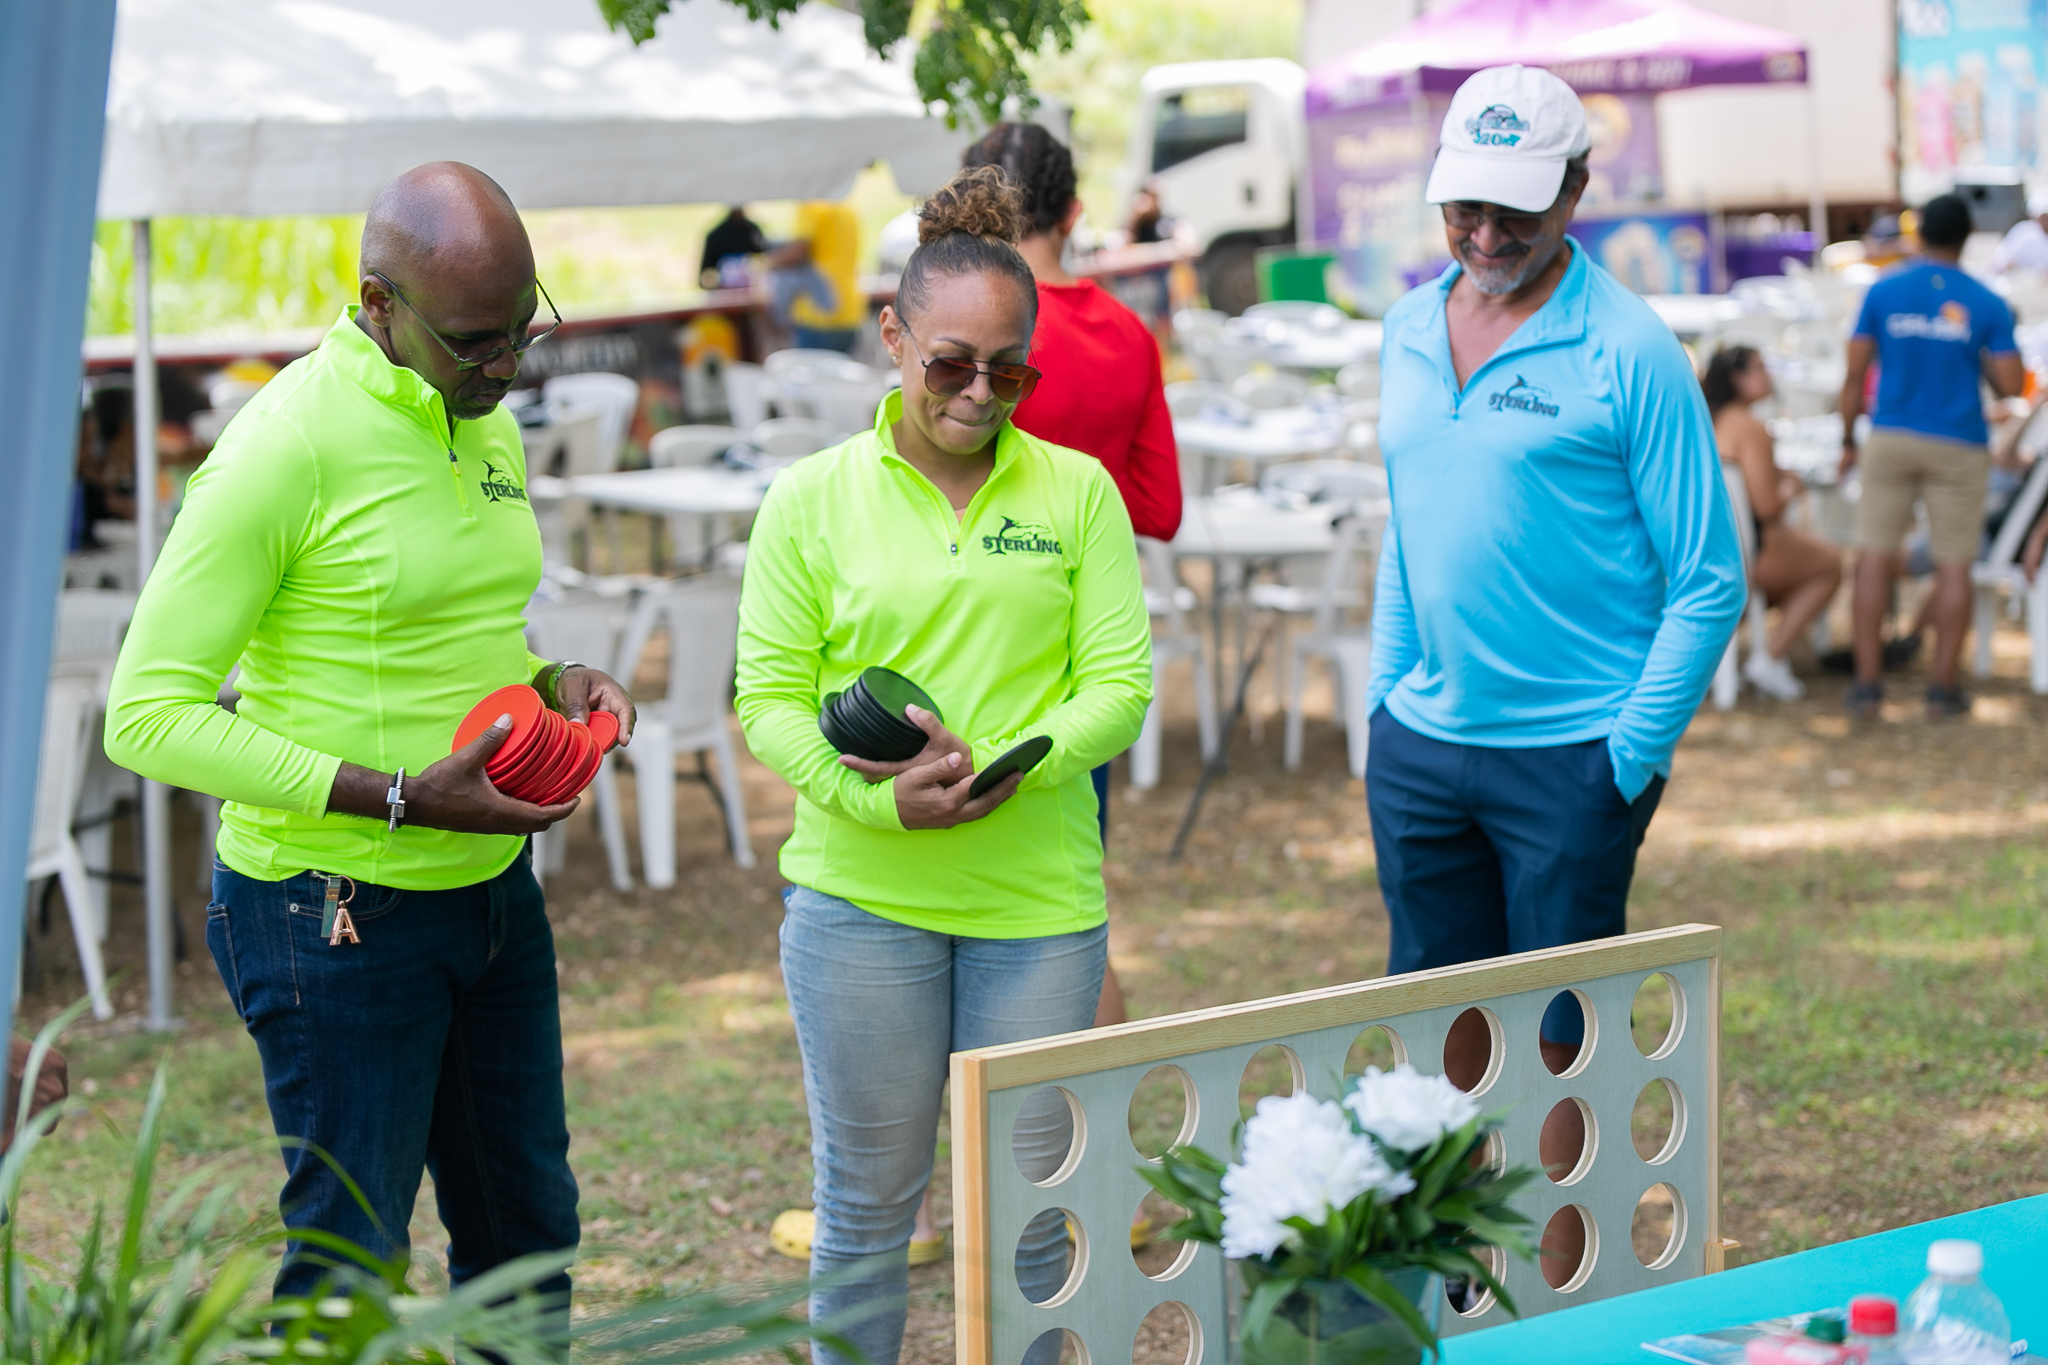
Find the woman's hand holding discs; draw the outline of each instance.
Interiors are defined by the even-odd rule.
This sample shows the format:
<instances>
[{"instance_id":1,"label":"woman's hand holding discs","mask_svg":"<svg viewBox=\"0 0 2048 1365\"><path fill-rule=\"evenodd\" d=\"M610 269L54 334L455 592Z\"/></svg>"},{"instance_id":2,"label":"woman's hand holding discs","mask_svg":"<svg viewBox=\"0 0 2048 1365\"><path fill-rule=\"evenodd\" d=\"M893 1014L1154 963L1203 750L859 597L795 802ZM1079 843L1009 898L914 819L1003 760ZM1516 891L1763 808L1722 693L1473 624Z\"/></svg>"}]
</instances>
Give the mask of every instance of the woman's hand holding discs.
<instances>
[{"instance_id":1,"label":"woman's hand holding discs","mask_svg":"<svg viewBox=\"0 0 2048 1365\"><path fill-rule=\"evenodd\" d=\"M1011 774L979 798L968 799L975 775L970 758L949 751L932 762L913 767L896 778L894 792L899 818L906 830L943 829L980 819L1012 796L1021 782L1022 774Z\"/></svg>"},{"instance_id":2,"label":"woman's hand holding discs","mask_svg":"<svg viewBox=\"0 0 2048 1365\"><path fill-rule=\"evenodd\" d=\"M635 708L625 687L605 673L587 666L579 665L564 671L556 684L556 701L561 712L567 719L587 723L590 714L597 711L609 711L619 721L618 747L629 745L636 718Z\"/></svg>"},{"instance_id":3,"label":"woman's hand holding discs","mask_svg":"<svg viewBox=\"0 0 2048 1365\"><path fill-rule=\"evenodd\" d=\"M902 776L917 768L930 765L948 754L958 755L965 770L971 772L972 758L971 746L950 731L933 713L913 705L905 707L905 717L925 732L927 739L924 750L909 759L891 762L880 762L843 754L840 760L843 765L859 773L871 784Z\"/></svg>"},{"instance_id":4,"label":"woman's hand holding discs","mask_svg":"<svg viewBox=\"0 0 2048 1365\"><path fill-rule=\"evenodd\" d=\"M568 816L577 806L578 798L545 808L517 800L500 792L489 780L484 765L510 734L513 719L508 715L501 718L468 745L416 774L408 774L405 784L406 824L464 833L525 835L540 832ZM391 775L344 762L337 776L329 808L382 820L387 812L385 798Z\"/></svg>"}]
</instances>

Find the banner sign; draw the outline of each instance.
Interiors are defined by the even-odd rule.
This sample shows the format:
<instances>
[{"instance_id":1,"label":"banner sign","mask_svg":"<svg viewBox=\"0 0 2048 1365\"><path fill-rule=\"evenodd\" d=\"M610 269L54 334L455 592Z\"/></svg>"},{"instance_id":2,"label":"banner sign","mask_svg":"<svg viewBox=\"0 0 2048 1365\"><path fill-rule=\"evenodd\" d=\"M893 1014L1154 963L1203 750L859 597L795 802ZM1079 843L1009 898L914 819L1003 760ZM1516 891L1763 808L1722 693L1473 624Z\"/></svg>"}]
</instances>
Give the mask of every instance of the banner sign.
<instances>
[{"instance_id":1,"label":"banner sign","mask_svg":"<svg viewBox=\"0 0 2048 1365\"><path fill-rule=\"evenodd\" d=\"M2042 48L2048 41L2048 0L1897 0L1900 189L1906 202L1915 204L1952 187L1959 167L2016 170L2032 182L2048 178L2042 159L2044 118L2048 112L2040 90L2048 71Z\"/></svg>"}]
</instances>

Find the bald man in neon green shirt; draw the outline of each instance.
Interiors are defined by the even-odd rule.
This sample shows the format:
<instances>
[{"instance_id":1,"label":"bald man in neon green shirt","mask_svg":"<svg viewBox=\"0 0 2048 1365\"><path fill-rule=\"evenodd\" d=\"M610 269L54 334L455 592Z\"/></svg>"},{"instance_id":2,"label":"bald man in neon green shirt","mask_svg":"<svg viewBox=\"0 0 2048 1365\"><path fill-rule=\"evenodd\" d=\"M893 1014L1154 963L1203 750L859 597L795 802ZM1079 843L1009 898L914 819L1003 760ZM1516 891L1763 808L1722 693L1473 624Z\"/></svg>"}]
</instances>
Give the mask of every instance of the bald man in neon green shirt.
<instances>
[{"instance_id":1,"label":"bald man in neon green shirt","mask_svg":"<svg viewBox=\"0 0 2048 1365\"><path fill-rule=\"evenodd\" d=\"M519 1256L577 1244L576 1184L568 1168L554 952L542 896L523 853L525 838L568 815L575 802L540 808L498 793L483 768L509 730L509 716L452 756L450 738L473 704L504 685L529 682L571 719L607 709L631 732L627 694L602 672L529 654L520 617L540 578L541 554L516 423L499 406L533 340L540 293L524 228L504 191L471 167L439 162L407 172L381 193L364 226L360 308L349 308L314 353L288 367L237 415L197 475L138 606L115 676L105 738L110 758L148 777L226 798L206 935L221 976L261 1054L274 1126L287 1143L282 1207L287 1227L343 1236L381 1257L403 1256L422 1170L432 1170L456 1284ZM328 1272L294 1237L276 1283L279 1294L313 1293ZM240 663L235 714L213 704L223 677ZM568 1304L565 1272L539 1286ZM361 1187L366 1210L322 1154Z\"/></svg>"}]
</instances>

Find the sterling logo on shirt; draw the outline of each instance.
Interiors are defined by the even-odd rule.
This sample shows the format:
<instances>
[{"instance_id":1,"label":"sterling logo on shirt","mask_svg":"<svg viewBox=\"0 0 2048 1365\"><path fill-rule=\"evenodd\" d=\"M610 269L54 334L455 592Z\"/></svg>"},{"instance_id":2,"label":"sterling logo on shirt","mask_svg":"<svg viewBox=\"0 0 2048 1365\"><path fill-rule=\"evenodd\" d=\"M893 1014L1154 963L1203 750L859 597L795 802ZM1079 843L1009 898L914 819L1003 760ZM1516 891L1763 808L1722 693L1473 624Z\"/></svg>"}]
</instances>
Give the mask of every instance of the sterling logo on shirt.
<instances>
[{"instance_id":1,"label":"sterling logo on shirt","mask_svg":"<svg viewBox=\"0 0 2048 1365\"><path fill-rule=\"evenodd\" d=\"M525 490L513 482L490 461L484 461L485 475L479 486L485 497L494 504L502 499L526 503L528 498Z\"/></svg>"},{"instance_id":2,"label":"sterling logo on shirt","mask_svg":"<svg viewBox=\"0 0 2048 1365\"><path fill-rule=\"evenodd\" d=\"M1892 337L1966 343L1970 337L1970 314L1962 303L1953 300L1943 304L1935 315L1899 313L1886 318L1886 332Z\"/></svg>"},{"instance_id":3,"label":"sterling logo on shirt","mask_svg":"<svg viewBox=\"0 0 2048 1365\"><path fill-rule=\"evenodd\" d=\"M1495 411L1517 411L1554 418L1559 414L1559 406L1551 400L1553 395L1546 388L1531 383L1518 374L1507 389L1488 394L1488 407Z\"/></svg>"},{"instance_id":4,"label":"sterling logo on shirt","mask_svg":"<svg viewBox=\"0 0 2048 1365\"><path fill-rule=\"evenodd\" d=\"M1475 145L1511 147L1519 143L1522 134L1529 130L1530 125L1505 104L1492 104L1464 124Z\"/></svg>"},{"instance_id":5,"label":"sterling logo on shirt","mask_svg":"<svg viewBox=\"0 0 2048 1365\"><path fill-rule=\"evenodd\" d=\"M984 552L997 555L1014 554L1034 554L1061 555L1061 546L1049 526L1041 523L1019 522L1005 515L1002 526L996 534L982 537Z\"/></svg>"}]
</instances>

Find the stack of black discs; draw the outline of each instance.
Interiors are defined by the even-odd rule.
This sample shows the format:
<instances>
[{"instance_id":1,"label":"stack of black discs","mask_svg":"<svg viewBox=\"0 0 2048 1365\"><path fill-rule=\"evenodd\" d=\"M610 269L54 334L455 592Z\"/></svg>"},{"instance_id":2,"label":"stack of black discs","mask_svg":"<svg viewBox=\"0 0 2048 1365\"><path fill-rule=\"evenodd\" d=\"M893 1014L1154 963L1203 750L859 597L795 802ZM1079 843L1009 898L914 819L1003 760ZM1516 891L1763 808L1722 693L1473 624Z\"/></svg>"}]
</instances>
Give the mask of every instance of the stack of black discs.
<instances>
[{"instance_id":1,"label":"stack of black discs","mask_svg":"<svg viewBox=\"0 0 2048 1365\"><path fill-rule=\"evenodd\" d=\"M826 695L818 722L822 733L839 753L876 762L899 762L916 756L926 746L926 733L907 719L904 708L913 704L943 719L935 702L914 682L886 668L869 666L846 690Z\"/></svg>"}]
</instances>

